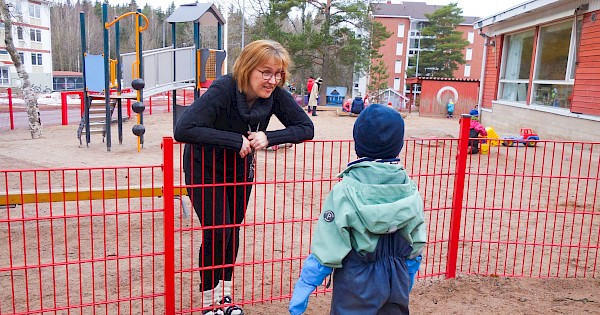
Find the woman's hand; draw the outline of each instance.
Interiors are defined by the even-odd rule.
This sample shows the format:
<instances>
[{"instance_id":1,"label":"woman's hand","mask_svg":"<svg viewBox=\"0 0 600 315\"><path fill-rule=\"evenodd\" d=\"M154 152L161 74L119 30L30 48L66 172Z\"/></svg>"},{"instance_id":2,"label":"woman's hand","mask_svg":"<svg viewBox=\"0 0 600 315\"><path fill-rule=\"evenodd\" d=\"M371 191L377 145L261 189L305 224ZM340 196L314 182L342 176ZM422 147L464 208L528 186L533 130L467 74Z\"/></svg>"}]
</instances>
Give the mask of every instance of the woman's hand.
<instances>
[{"instance_id":1,"label":"woman's hand","mask_svg":"<svg viewBox=\"0 0 600 315\"><path fill-rule=\"evenodd\" d=\"M243 158L252 153L253 147L252 149L251 143L249 139L242 135L243 141L242 146L239 152L240 157Z\"/></svg>"},{"instance_id":2,"label":"woman's hand","mask_svg":"<svg viewBox=\"0 0 600 315\"><path fill-rule=\"evenodd\" d=\"M248 139L250 142L251 147L255 150L258 150L263 149L267 147L269 143L267 137L265 133L261 131L257 132L248 132Z\"/></svg>"}]
</instances>

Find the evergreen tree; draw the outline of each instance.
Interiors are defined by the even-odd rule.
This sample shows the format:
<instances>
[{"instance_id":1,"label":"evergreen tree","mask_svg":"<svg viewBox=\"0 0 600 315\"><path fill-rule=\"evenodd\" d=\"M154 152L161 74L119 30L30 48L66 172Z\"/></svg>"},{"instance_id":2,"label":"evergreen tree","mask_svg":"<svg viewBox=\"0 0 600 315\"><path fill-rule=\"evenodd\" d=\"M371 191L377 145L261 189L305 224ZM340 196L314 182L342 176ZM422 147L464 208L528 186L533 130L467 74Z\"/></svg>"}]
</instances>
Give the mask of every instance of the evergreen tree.
<instances>
[{"instance_id":1,"label":"evergreen tree","mask_svg":"<svg viewBox=\"0 0 600 315\"><path fill-rule=\"evenodd\" d=\"M370 62L369 54L370 40L368 35L364 36L361 32L370 28L369 6L365 1L359 0L270 0L267 6L253 8L259 15L255 19L253 33L254 39L267 38L275 40L283 44L289 51L295 66L293 70L295 84L299 86L311 75L321 77L324 81L321 87L321 103L325 100L326 87L334 85L343 86L351 86L355 70L365 72Z\"/></svg>"},{"instance_id":2,"label":"evergreen tree","mask_svg":"<svg viewBox=\"0 0 600 315\"><path fill-rule=\"evenodd\" d=\"M386 65L382 59L376 59L373 63L370 69L370 79L367 88L369 92L371 103L379 103L379 98L381 93L388 88L388 81L389 76Z\"/></svg>"},{"instance_id":3,"label":"evergreen tree","mask_svg":"<svg viewBox=\"0 0 600 315\"><path fill-rule=\"evenodd\" d=\"M464 64L463 53L465 48L469 43L467 40L462 38L462 33L456 29L464 20L462 16L462 9L458 7L457 3L451 3L430 14L425 14L429 22L421 31L422 36L421 41L421 50L419 54L418 71L419 75L423 75L441 77L453 77L453 72L458 69L458 64ZM410 64L415 64L412 60Z\"/></svg>"}]
</instances>

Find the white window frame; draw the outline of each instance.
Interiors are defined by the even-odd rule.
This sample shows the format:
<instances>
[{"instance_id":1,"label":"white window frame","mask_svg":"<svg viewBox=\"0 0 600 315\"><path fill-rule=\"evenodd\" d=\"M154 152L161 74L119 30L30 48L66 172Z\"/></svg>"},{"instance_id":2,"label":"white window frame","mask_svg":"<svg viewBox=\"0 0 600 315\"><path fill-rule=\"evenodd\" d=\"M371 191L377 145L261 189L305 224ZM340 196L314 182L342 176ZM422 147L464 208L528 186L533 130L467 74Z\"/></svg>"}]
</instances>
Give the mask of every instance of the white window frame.
<instances>
[{"instance_id":1,"label":"white window frame","mask_svg":"<svg viewBox=\"0 0 600 315\"><path fill-rule=\"evenodd\" d=\"M31 30L30 28L30 38L31 42L42 42L42 35L41 30L32 28Z\"/></svg>"},{"instance_id":2,"label":"white window frame","mask_svg":"<svg viewBox=\"0 0 600 315\"><path fill-rule=\"evenodd\" d=\"M473 60L472 59L472 52L473 52L472 48L466 48L465 59L467 61Z\"/></svg>"},{"instance_id":3,"label":"white window frame","mask_svg":"<svg viewBox=\"0 0 600 315\"><path fill-rule=\"evenodd\" d=\"M510 34L504 35L504 40L502 58L502 66L499 79L498 90L498 94L500 98L504 98L503 91L505 84L517 84L515 85L523 84L529 89L532 87L527 86L529 83L529 78L533 74L530 72L528 78L515 78L507 79L505 78L506 74L507 59L509 54L508 50L510 45L509 44L509 39L516 35L528 32L533 32L534 40L535 42L535 34L536 34L534 29L526 29L521 31ZM518 103L526 103L526 94L524 101L518 100L513 101L504 99L499 99L499 101L511 102ZM517 90L513 91L516 93L515 97L518 97L519 91L517 86Z\"/></svg>"},{"instance_id":4,"label":"white window frame","mask_svg":"<svg viewBox=\"0 0 600 315\"><path fill-rule=\"evenodd\" d=\"M577 22L580 18L572 19L571 30L571 35L568 54L568 58L566 67L564 80L541 80L536 78L538 67L541 67L540 63L540 59L542 52L540 40L541 40L540 34L542 33L542 29L567 22L564 20L551 24L542 26L538 32L537 31L538 36L536 39L536 52L533 71L530 75L532 78L532 83L529 101L530 104L552 106L552 104L541 104L536 101L536 92L538 91L539 85L553 85L574 86L574 78L571 78L572 68L575 64L573 61L576 57L577 49L576 44Z\"/></svg>"},{"instance_id":5,"label":"white window frame","mask_svg":"<svg viewBox=\"0 0 600 315\"><path fill-rule=\"evenodd\" d=\"M32 65L37 66L42 66L43 64L43 58L41 53L31 53L31 57Z\"/></svg>"},{"instance_id":6,"label":"white window frame","mask_svg":"<svg viewBox=\"0 0 600 315\"><path fill-rule=\"evenodd\" d=\"M29 16L30 18L34 18L41 19L41 5L33 3L29 3Z\"/></svg>"},{"instance_id":7,"label":"white window frame","mask_svg":"<svg viewBox=\"0 0 600 315\"><path fill-rule=\"evenodd\" d=\"M17 39L20 40L24 40L24 31L22 26L17 26L16 29Z\"/></svg>"},{"instance_id":8,"label":"white window frame","mask_svg":"<svg viewBox=\"0 0 600 315\"><path fill-rule=\"evenodd\" d=\"M398 23L397 37L402 38L404 37L405 29L405 24L401 23L399 25Z\"/></svg>"},{"instance_id":9,"label":"white window frame","mask_svg":"<svg viewBox=\"0 0 600 315\"><path fill-rule=\"evenodd\" d=\"M0 86L7 87L11 86L10 85L10 70L8 66L0 66ZM3 76L6 75L6 77Z\"/></svg>"},{"instance_id":10,"label":"white window frame","mask_svg":"<svg viewBox=\"0 0 600 315\"><path fill-rule=\"evenodd\" d=\"M395 63L395 71L393 72L397 73L401 73L403 72L402 65L402 60L396 60Z\"/></svg>"},{"instance_id":11,"label":"white window frame","mask_svg":"<svg viewBox=\"0 0 600 315\"><path fill-rule=\"evenodd\" d=\"M403 54L403 42L401 41L399 42L397 42L396 49L396 55L398 56L402 56Z\"/></svg>"},{"instance_id":12,"label":"white window frame","mask_svg":"<svg viewBox=\"0 0 600 315\"><path fill-rule=\"evenodd\" d=\"M471 69L471 65L469 64L465 64L464 71L464 77L470 77Z\"/></svg>"},{"instance_id":13,"label":"white window frame","mask_svg":"<svg viewBox=\"0 0 600 315\"><path fill-rule=\"evenodd\" d=\"M395 78L394 79L393 87L395 91L399 91L400 89L400 78L397 77Z\"/></svg>"},{"instance_id":14,"label":"white window frame","mask_svg":"<svg viewBox=\"0 0 600 315\"><path fill-rule=\"evenodd\" d=\"M469 31L467 35L467 39L471 45L472 44L474 43L474 33L473 31Z\"/></svg>"}]
</instances>

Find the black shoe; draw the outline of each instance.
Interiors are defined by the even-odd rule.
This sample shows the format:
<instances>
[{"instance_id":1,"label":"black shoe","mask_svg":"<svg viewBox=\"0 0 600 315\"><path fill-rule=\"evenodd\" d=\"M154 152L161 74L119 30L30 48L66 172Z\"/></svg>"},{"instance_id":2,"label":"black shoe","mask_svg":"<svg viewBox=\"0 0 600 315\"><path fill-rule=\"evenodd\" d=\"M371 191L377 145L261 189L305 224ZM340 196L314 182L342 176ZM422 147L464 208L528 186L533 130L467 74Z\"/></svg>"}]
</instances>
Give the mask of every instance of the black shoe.
<instances>
[{"instance_id":1,"label":"black shoe","mask_svg":"<svg viewBox=\"0 0 600 315\"><path fill-rule=\"evenodd\" d=\"M312 116L318 116L316 110L312 112Z\"/></svg>"},{"instance_id":2,"label":"black shoe","mask_svg":"<svg viewBox=\"0 0 600 315\"><path fill-rule=\"evenodd\" d=\"M244 312L241 307L232 304L233 302L232 298L230 296L226 296L218 303L223 306L224 315L244 315Z\"/></svg>"},{"instance_id":3,"label":"black shoe","mask_svg":"<svg viewBox=\"0 0 600 315\"><path fill-rule=\"evenodd\" d=\"M215 308L215 309L206 310L202 312L202 315L223 315L225 314L223 310L224 309L219 308Z\"/></svg>"}]
</instances>

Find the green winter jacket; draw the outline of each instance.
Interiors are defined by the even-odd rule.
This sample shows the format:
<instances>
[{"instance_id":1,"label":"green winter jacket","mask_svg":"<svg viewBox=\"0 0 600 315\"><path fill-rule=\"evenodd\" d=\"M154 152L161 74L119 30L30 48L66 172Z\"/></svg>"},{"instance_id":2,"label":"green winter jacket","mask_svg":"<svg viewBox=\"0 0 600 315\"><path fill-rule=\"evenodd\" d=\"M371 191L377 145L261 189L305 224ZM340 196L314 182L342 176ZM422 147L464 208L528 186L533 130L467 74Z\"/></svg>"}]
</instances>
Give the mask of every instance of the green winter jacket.
<instances>
[{"instance_id":1,"label":"green winter jacket","mask_svg":"<svg viewBox=\"0 0 600 315\"><path fill-rule=\"evenodd\" d=\"M401 235L412 245L411 256L421 251L426 242L427 235L424 223L423 201L415 183L410 179L401 165L371 161L363 161L350 166L337 176L343 179L335 185L327 197L316 227L312 240L311 251L321 264L333 268L341 268L343 259L353 248L360 254L375 251L380 235L394 232L400 230Z\"/></svg>"}]
</instances>

